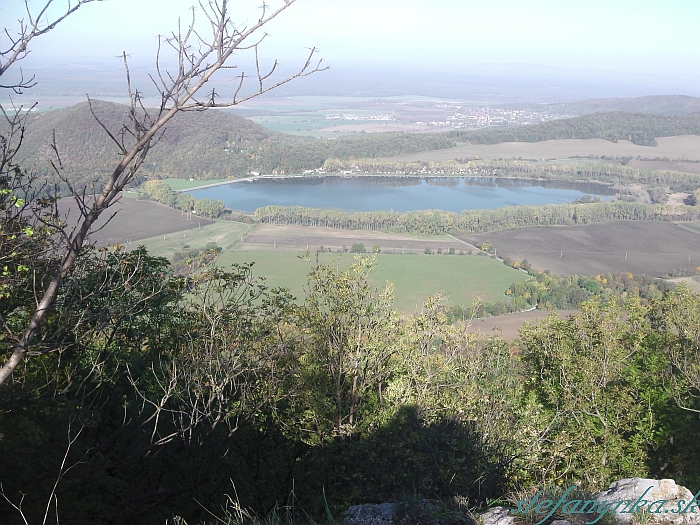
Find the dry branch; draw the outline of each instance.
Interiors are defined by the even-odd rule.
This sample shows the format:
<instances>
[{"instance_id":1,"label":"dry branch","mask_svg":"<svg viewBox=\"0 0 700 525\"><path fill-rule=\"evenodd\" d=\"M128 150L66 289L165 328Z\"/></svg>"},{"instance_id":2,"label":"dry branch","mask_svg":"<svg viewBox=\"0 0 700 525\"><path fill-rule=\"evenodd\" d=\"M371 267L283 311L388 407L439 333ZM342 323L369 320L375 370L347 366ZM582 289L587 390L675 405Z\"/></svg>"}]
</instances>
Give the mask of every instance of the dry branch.
<instances>
[{"instance_id":1,"label":"dry branch","mask_svg":"<svg viewBox=\"0 0 700 525\"><path fill-rule=\"evenodd\" d=\"M59 293L64 279L76 261L94 224L103 212L113 204L122 191L133 179L158 135L172 118L182 111L234 106L278 87L296 78L306 76L325 69L321 60L315 61L317 49L312 47L305 62L297 72L269 85L264 85L277 66L268 74L262 75L258 65L256 73L257 88L253 93L237 98L246 77L244 72L239 77L239 87L233 99L227 102L217 102L214 91L208 99L200 101L195 98L197 94L218 70L234 66L226 64L238 50L254 49L257 57L257 47L264 36L254 42L263 27L291 6L297 0L286 0L278 8L271 10L265 5L261 17L251 26L239 30L230 20L228 12L228 0L213 0L205 4L200 1L200 6L210 25L211 33L206 39L195 30L194 9L192 20L184 32L181 27L164 41L177 55L178 65L176 72L164 71L161 65L160 44L157 59L157 79L150 77L159 89L161 100L160 107L152 114L144 108L140 91L132 89L126 53L123 54L127 77L127 88L130 101L129 112L131 127L122 131L122 138L127 131L135 141L129 148L112 133L108 133L122 153L123 157L88 208L84 199L73 193L80 204L82 219L74 231L70 234L57 271L43 292L24 332L13 347L11 356L0 369L0 384L7 380L15 369L27 356L33 340ZM28 29L23 29L26 42L14 45L16 57L28 52L26 46L33 37L49 30L52 26L38 30L39 17L30 19ZM67 16L83 4L93 0L82 0L70 8ZM62 168L56 164L57 173L61 176ZM105 131L107 127L97 119Z\"/></svg>"}]
</instances>

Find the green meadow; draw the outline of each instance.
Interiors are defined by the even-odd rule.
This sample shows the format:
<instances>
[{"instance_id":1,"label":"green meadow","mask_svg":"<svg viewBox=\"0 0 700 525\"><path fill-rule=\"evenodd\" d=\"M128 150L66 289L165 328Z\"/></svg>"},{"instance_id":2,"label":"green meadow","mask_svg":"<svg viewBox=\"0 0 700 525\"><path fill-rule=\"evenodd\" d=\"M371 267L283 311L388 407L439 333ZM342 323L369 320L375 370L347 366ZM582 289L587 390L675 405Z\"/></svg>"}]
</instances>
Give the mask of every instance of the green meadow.
<instances>
[{"instance_id":1,"label":"green meadow","mask_svg":"<svg viewBox=\"0 0 700 525\"><path fill-rule=\"evenodd\" d=\"M402 312L412 313L419 309L429 296L439 292L445 293L449 298L449 305L470 305L474 298L479 297L488 302L494 302L505 299L505 291L512 283L526 280L530 277L523 272L508 267L488 257L449 255L401 255L379 254L372 277L376 286L383 286L387 281L394 282L395 307ZM304 298L308 272L316 261L316 254L312 253L309 259L304 259L303 254L291 252L225 252L217 260L218 266L227 266L235 263L254 262L253 275L265 277L267 286L289 288L292 294L298 298ZM344 268L353 262L353 254L319 253L319 263L330 264L337 260L339 265Z\"/></svg>"},{"instance_id":2,"label":"green meadow","mask_svg":"<svg viewBox=\"0 0 700 525\"><path fill-rule=\"evenodd\" d=\"M239 243L241 238L254 228L254 225L239 223L231 221L216 221L215 223L196 228L143 239L133 242L130 248L134 248L139 245L144 245L151 255L164 257L171 259L176 251L191 249L201 250L210 242L214 242L224 250L231 250Z\"/></svg>"},{"instance_id":3,"label":"green meadow","mask_svg":"<svg viewBox=\"0 0 700 525\"><path fill-rule=\"evenodd\" d=\"M191 181L188 179L182 179L168 178L163 180L165 181L173 191L185 190L205 185L218 183L221 182L225 182L229 179L219 179L197 180Z\"/></svg>"}]
</instances>

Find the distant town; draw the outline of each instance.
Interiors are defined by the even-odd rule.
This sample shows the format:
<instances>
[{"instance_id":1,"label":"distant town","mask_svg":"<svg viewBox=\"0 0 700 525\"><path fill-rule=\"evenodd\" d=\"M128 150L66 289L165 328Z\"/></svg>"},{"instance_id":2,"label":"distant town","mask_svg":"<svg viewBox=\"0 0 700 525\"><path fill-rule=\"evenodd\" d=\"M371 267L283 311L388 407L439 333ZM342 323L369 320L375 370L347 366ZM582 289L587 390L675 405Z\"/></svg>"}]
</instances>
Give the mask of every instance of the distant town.
<instances>
[{"instance_id":1,"label":"distant town","mask_svg":"<svg viewBox=\"0 0 700 525\"><path fill-rule=\"evenodd\" d=\"M417 115L399 110L391 113L380 113L364 114L356 112L333 113L325 115L325 120L336 121L374 121L395 122L430 127L441 127L457 129L473 129L490 126L514 126L535 124L566 117L560 114L519 109L507 109L484 106L475 106L445 103L435 103L428 106L423 106L424 120L416 120Z\"/></svg>"},{"instance_id":2,"label":"distant town","mask_svg":"<svg viewBox=\"0 0 700 525\"><path fill-rule=\"evenodd\" d=\"M514 109L506 109L487 107L479 107L451 104L436 104L434 108L445 110L450 114L443 120L429 121L416 121L415 124L425 126L440 126L461 129L465 128L470 129L488 126L507 125L523 125L534 124L556 119L563 116L548 113Z\"/></svg>"}]
</instances>

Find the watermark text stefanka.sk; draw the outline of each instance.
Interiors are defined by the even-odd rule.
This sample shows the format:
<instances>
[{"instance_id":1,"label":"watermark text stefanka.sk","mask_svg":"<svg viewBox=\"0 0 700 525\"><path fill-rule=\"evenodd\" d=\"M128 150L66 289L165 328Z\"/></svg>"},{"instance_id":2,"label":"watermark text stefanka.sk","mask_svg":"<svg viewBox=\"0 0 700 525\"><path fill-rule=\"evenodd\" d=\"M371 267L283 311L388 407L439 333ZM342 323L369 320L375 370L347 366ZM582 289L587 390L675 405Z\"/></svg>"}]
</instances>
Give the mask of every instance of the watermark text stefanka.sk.
<instances>
[{"instance_id":1,"label":"watermark text stefanka.sk","mask_svg":"<svg viewBox=\"0 0 700 525\"><path fill-rule=\"evenodd\" d=\"M669 505L669 500L649 500L643 499L653 487L648 487L645 491L636 501L630 500L612 500L608 501L567 499L570 493L575 490L577 486L570 486L557 501L540 498L542 491L538 492L531 500L521 500L517 502L517 509L512 509L511 513L515 516L520 516L533 514L544 516L533 525L540 525L556 513L573 515L598 514L595 520L585 522L589 525L597 524L606 514L611 513L629 514L646 512L652 515L675 514L674 515L700 512L700 492L696 493L690 503L683 500L673 500Z\"/></svg>"}]
</instances>

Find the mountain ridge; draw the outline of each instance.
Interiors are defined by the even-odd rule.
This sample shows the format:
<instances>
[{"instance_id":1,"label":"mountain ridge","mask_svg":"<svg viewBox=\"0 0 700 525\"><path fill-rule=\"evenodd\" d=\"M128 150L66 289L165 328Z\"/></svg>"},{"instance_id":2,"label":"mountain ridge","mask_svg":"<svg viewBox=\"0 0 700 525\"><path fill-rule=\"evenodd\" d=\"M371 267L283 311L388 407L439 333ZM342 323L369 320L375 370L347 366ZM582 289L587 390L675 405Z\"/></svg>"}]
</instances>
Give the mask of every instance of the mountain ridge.
<instances>
[{"instance_id":1,"label":"mountain ridge","mask_svg":"<svg viewBox=\"0 0 700 525\"><path fill-rule=\"evenodd\" d=\"M177 116L157 140L148 155L139 173L138 183L148 178L194 178L204 180L218 178L240 178L254 171L264 173L297 173L322 167L326 159L383 158L410 153L451 148L458 142L469 142L475 144L494 144L504 142L534 142L558 139L582 139L599 138L612 141L628 140L640 145L655 145L657 137L681 135L700 135L700 113L685 115L664 115L636 112L602 112L526 126L426 134L392 133L360 134L330 139L293 136L269 130L231 112L213 110L187 112ZM68 179L76 186L86 186L107 176L120 159L118 149L93 116L87 102L70 107L39 114L28 124L19 157L23 166L48 179L54 176L49 161L56 156L51 146L54 140ZM127 133L119 133L128 122L128 107L103 101L93 101L93 111L113 136L125 141L127 147L134 139Z\"/></svg>"}]
</instances>

